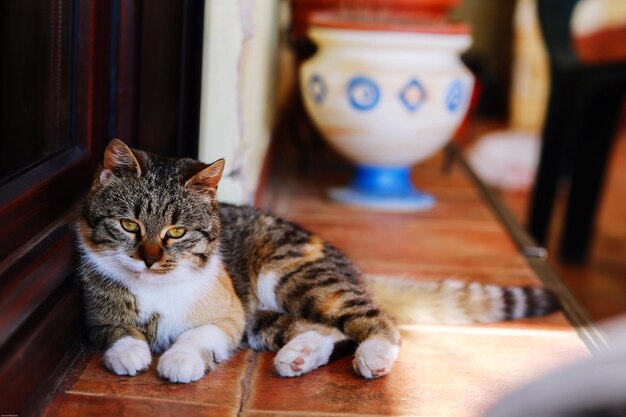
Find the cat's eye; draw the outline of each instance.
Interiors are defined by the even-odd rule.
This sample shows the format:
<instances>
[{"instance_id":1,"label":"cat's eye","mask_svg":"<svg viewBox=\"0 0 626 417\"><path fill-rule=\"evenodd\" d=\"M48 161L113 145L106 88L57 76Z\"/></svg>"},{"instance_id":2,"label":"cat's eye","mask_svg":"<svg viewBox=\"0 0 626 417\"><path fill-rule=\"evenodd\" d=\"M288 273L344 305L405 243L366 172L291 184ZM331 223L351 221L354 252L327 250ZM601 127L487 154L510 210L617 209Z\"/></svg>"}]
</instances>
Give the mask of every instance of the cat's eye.
<instances>
[{"instance_id":1,"label":"cat's eye","mask_svg":"<svg viewBox=\"0 0 626 417\"><path fill-rule=\"evenodd\" d=\"M138 223L132 220L126 219L121 219L120 222L121 225L124 230L131 233L135 233L139 232L140 228Z\"/></svg>"},{"instance_id":2,"label":"cat's eye","mask_svg":"<svg viewBox=\"0 0 626 417\"><path fill-rule=\"evenodd\" d=\"M168 229L165 236L176 239L180 238L184 236L187 230L183 227L173 227L169 229Z\"/></svg>"}]
</instances>

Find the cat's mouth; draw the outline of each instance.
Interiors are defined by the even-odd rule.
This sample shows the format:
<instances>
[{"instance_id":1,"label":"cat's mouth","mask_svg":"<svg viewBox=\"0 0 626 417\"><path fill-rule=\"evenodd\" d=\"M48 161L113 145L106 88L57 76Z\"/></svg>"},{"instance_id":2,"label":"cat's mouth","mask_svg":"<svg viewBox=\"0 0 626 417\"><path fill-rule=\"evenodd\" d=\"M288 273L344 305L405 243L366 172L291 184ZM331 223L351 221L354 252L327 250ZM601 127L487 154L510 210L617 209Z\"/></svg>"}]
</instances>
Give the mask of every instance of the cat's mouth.
<instances>
[{"instance_id":1,"label":"cat's mouth","mask_svg":"<svg viewBox=\"0 0 626 417\"><path fill-rule=\"evenodd\" d=\"M126 268L137 278L145 275L147 277L163 276L171 272L174 268L168 260L164 263L154 263L149 267L142 261L130 257L130 259L127 258L125 264Z\"/></svg>"},{"instance_id":2,"label":"cat's mouth","mask_svg":"<svg viewBox=\"0 0 626 417\"><path fill-rule=\"evenodd\" d=\"M173 273L178 267L169 263L165 265L154 264L149 268L144 265L139 266L135 265L129 268L134 278L137 279L153 280L155 279L164 277Z\"/></svg>"},{"instance_id":3,"label":"cat's mouth","mask_svg":"<svg viewBox=\"0 0 626 417\"><path fill-rule=\"evenodd\" d=\"M123 268L135 279L141 280L142 279L149 279L162 276L168 273L170 270L164 270L154 265L150 268L149 268L142 264L141 265L134 263L126 263Z\"/></svg>"},{"instance_id":4,"label":"cat's mouth","mask_svg":"<svg viewBox=\"0 0 626 417\"><path fill-rule=\"evenodd\" d=\"M165 275L170 272L171 272L171 269L163 270L165 269L153 268L144 268L144 270L140 272L148 276L161 276Z\"/></svg>"}]
</instances>

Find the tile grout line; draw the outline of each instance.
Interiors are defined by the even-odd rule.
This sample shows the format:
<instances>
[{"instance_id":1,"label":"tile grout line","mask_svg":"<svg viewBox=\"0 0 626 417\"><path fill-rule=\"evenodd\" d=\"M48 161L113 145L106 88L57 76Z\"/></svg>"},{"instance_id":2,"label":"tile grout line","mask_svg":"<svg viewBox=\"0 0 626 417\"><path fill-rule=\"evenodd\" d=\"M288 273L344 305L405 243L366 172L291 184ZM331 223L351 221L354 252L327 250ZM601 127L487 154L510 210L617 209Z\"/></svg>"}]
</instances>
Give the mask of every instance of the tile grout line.
<instances>
[{"instance_id":1,"label":"tile grout line","mask_svg":"<svg viewBox=\"0 0 626 417\"><path fill-rule=\"evenodd\" d=\"M248 355L252 357L246 359L247 364L247 368L245 373L243 377L240 382L241 393L240 406L237 415L240 416L251 394L252 378L257 366L259 353L251 349L250 349Z\"/></svg>"},{"instance_id":2,"label":"tile grout line","mask_svg":"<svg viewBox=\"0 0 626 417\"><path fill-rule=\"evenodd\" d=\"M501 234L508 237L507 233L503 226L495 221L489 220L453 220L433 218L424 218L422 219L410 219L412 223L409 227L411 227L422 230L435 231L458 231L460 225L465 231L474 232L482 232L492 234ZM316 214L310 217L307 213L298 215L293 213L286 214L279 214L283 217L295 222L312 227L346 225L351 224L336 219L342 219L342 215L322 215ZM403 229L407 227L399 222L390 222L385 225L391 229ZM357 221L364 221L357 218Z\"/></svg>"},{"instance_id":3,"label":"tile grout line","mask_svg":"<svg viewBox=\"0 0 626 417\"><path fill-rule=\"evenodd\" d=\"M490 327L483 325L441 325L419 324L402 324L397 327L401 330L433 334L434 333L440 334L445 333L495 336L530 337L553 338L564 338L576 335L575 329L569 328L546 328L538 329L516 328Z\"/></svg>"},{"instance_id":4,"label":"tile grout line","mask_svg":"<svg viewBox=\"0 0 626 417\"><path fill-rule=\"evenodd\" d=\"M159 402L175 404L179 404L194 405L212 408L224 407L227 408L234 408L234 405L208 403L195 401L181 400L173 400L166 397L149 397L133 395L125 395L106 393L100 393L75 390L69 390L64 393L81 396L108 398L127 399Z\"/></svg>"},{"instance_id":5,"label":"tile grout line","mask_svg":"<svg viewBox=\"0 0 626 417\"><path fill-rule=\"evenodd\" d=\"M395 414L391 415L387 414L360 414L337 412L320 412L298 411L270 410L248 410L244 413L251 414L262 414L263 416L272 415L302 416L305 417L430 417L425 415L403 414Z\"/></svg>"},{"instance_id":6,"label":"tile grout line","mask_svg":"<svg viewBox=\"0 0 626 417\"><path fill-rule=\"evenodd\" d=\"M444 272L451 277L464 276L470 276L478 274L498 276L505 275L517 275L522 276L533 270L527 265L514 266L490 267L460 265L446 265L442 263L420 264L416 263L409 263L405 261L372 261L360 262L356 259L355 263L359 264L363 270L367 271L384 269L388 269L392 267L400 268L404 269L419 266L421 270L420 275L426 275L430 273L434 274ZM390 275L396 272L389 272Z\"/></svg>"},{"instance_id":7,"label":"tile grout line","mask_svg":"<svg viewBox=\"0 0 626 417\"><path fill-rule=\"evenodd\" d=\"M246 369L240 382L241 390L241 397L238 411L236 405L207 403L199 401L169 399L168 397L147 397L139 395L133 395L110 393L92 392L88 391L76 390L72 387L64 391L63 394L107 398L117 398L122 399L126 398L136 400L161 402L175 404L195 405L212 408L221 407L225 407L237 410L237 416L241 413L245 404L250 396L250 389L253 373L256 368L258 353L249 348L248 358L246 360Z\"/></svg>"}]
</instances>

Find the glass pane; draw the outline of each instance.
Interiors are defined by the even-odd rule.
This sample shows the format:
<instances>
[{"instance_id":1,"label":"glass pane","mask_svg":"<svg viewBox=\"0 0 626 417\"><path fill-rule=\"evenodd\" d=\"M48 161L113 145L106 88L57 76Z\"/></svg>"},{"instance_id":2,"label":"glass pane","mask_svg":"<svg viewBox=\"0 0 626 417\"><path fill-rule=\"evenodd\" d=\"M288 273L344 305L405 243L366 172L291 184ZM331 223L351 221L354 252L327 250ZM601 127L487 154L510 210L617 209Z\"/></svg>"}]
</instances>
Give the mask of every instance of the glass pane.
<instances>
[{"instance_id":1,"label":"glass pane","mask_svg":"<svg viewBox=\"0 0 626 417\"><path fill-rule=\"evenodd\" d=\"M72 145L70 112L71 100L71 68L70 64L72 43L72 1L62 0L0 0L0 7L0 99L0 184L13 178Z\"/></svg>"}]
</instances>

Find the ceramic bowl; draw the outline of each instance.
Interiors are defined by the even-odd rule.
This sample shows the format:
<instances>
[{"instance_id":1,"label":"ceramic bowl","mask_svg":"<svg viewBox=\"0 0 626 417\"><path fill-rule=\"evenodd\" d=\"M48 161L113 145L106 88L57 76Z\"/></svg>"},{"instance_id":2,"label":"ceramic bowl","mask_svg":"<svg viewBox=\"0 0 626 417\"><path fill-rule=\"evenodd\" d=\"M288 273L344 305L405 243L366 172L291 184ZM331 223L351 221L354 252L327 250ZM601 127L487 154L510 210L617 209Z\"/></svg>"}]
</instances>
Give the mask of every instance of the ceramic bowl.
<instances>
[{"instance_id":1,"label":"ceramic bowl","mask_svg":"<svg viewBox=\"0 0 626 417\"><path fill-rule=\"evenodd\" d=\"M308 34L318 47L318 52L301 66L300 81L306 110L327 141L339 152L357 164L359 172L351 190L358 193L369 193L373 199L378 195L383 199L370 206L377 207L394 199L414 199L415 193L407 176L411 166L427 158L440 149L450 140L466 113L473 87L473 76L460 60L460 54L471 45L471 37L466 27L415 25L385 30L385 25L375 22L364 25L346 25L321 18L313 22Z\"/></svg>"}]
</instances>

